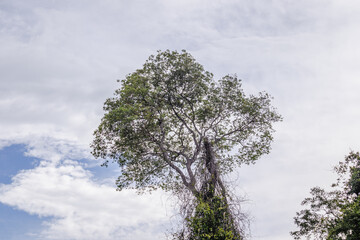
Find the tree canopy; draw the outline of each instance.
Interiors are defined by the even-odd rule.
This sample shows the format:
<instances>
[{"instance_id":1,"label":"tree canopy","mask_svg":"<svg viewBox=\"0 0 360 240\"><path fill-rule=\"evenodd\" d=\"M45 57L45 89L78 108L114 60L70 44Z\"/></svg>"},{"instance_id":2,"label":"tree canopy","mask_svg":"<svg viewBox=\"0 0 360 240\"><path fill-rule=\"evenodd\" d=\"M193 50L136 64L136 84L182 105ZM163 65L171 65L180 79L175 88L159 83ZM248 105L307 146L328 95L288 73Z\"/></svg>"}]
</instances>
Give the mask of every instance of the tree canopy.
<instances>
[{"instance_id":1,"label":"tree canopy","mask_svg":"<svg viewBox=\"0 0 360 240\"><path fill-rule=\"evenodd\" d=\"M296 239L300 239L304 236L307 239L346 240L356 240L360 239L360 157L359 153L352 152L346 157L344 162L340 162L339 165L334 168L338 176L337 182L331 185L333 191L325 191L324 189L317 187L311 189L311 197L306 198L301 205L307 205L309 208L302 210L296 214L295 221L300 230L290 233Z\"/></svg>"},{"instance_id":2,"label":"tree canopy","mask_svg":"<svg viewBox=\"0 0 360 240\"><path fill-rule=\"evenodd\" d=\"M223 174L231 172L236 164L252 163L258 159L261 155L269 152L273 129L271 124L281 119L271 106L269 94L261 93L257 96L246 96L241 88L241 81L235 76L228 75L215 82L212 74L208 72L186 51L178 52L165 51L149 57L143 67L128 75L121 83L121 88L115 91L115 97L107 99L104 105L105 115L95 133L95 138L92 145L94 156L106 159L114 159L122 169L122 173L117 182L119 189L126 187L133 187L138 189L155 188L171 189L184 185L192 191L196 191L196 176L199 172L204 141L211 144L218 163L219 170ZM237 152L232 151L236 147Z\"/></svg>"},{"instance_id":3,"label":"tree canopy","mask_svg":"<svg viewBox=\"0 0 360 240\"><path fill-rule=\"evenodd\" d=\"M181 51L159 51L157 55L151 55L142 68L126 76L120 83L120 88L115 91L115 96L106 100L104 106L105 114L97 130L92 145L94 156L106 159L105 166L108 160L116 161L122 170L117 182L118 189L133 188L141 191L161 188L168 191L189 191L196 199L197 207L192 210L204 217L201 206L222 206L214 203L215 199L227 204L227 190L221 177L233 171L236 166L253 163L262 155L269 153L273 130L273 123L282 119L271 105L271 96L263 92L257 96L244 94L241 81L234 75L228 75L216 81L211 73L207 71L185 50Z\"/></svg>"}]
</instances>

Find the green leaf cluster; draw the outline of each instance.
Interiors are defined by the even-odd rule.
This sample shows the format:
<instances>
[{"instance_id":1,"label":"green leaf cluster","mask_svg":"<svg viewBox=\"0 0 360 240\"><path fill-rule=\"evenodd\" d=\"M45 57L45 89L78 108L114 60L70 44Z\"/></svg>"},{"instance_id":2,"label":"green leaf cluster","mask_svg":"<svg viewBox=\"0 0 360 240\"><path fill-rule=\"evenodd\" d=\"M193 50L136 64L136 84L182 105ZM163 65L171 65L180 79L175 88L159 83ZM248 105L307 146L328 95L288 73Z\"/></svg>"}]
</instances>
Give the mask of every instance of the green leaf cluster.
<instances>
[{"instance_id":1,"label":"green leaf cluster","mask_svg":"<svg viewBox=\"0 0 360 240\"><path fill-rule=\"evenodd\" d=\"M187 219L188 227L191 231L189 239L192 240L237 240L242 239L232 227L234 226L233 219L229 213L229 209L225 199L217 196L208 201L205 201L199 197L198 202L196 207L194 216Z\"/></svg>"},{"instance_id":2,"label":"green leaf cluster","mask_svg":"<svg viewBox=\"0 0 360 240\"><path fill-rule=\"evenodd\" d=\"M328 192L318 187L311 189L311 193L312 197L306 198L301 204L309 206L309 208L299 211L294 219L296 224L300 229L290 233L295 239L299 239L303 236L309 239L344 240L355 240L360 239L360 197L359 193L360 173L360 154L352 152L346 157L344 162L341 162L334 168L338 175L337 182L332 185L333 190Z\"/></svg>"}]
</instances>

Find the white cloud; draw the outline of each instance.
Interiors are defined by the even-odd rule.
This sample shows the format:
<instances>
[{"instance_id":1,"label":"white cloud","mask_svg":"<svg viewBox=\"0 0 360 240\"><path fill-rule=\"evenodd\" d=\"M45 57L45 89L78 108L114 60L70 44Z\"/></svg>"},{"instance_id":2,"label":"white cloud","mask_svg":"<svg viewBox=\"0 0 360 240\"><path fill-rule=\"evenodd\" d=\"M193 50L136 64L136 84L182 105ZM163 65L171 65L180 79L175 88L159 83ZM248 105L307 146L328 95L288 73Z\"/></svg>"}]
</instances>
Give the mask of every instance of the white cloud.
<instances>
[{"instance_id":1,"label":"white cloud","mask_svg":"<svg viewBox=\"0 0 360 240\"><path fill-rule=\"evenodd\" d=\"M69 156L77 157L80 155L71 151L77 149L64 142L56 145L52 143L39 149L39 144L29 150L26 154L37 157L51 157L51 159L42 159L38 166L33 169L22 171L12 178L12 183L7 185L0 185L0 202L41 217L52 217L44 222L46 227L39 237L46 239L112 239L116 238L125 239L152 239L156 236L160 238L163 237L161 232L155 231L159 228L168 228L168 218L162 199L165 195L159 192L149 195L138 196L134 191L128 190L117 192L114 186L95 182L92 173L84 169L80 163L74 160L65 160Z\"/></svg>"}]
</instances>

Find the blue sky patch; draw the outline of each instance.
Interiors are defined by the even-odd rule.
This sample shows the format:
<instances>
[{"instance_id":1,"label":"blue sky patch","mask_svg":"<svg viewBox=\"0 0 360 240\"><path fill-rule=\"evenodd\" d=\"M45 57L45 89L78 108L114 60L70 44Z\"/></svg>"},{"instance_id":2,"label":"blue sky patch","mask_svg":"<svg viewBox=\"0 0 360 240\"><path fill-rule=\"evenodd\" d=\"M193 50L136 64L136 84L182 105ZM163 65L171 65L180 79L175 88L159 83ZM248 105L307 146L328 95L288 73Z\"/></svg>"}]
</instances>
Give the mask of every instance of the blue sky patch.
<instances>
[{"instance_id":1,"label":"blue sky patch","mask_svg":"<svg viewBox=\"0 0 360 240\"><path fill-rule=\"evenodd\" d=\"M27 239L25 240L38 239L36 237L43 228L42 222L48 218L40 218L35 215L31 215L23 211L15 209L9 206L0 203L0 227L1 239L12 240L22 240Z\"/></svg>"},{"instance_id":2,"label":"blue sky patch","mask_svg":"<svg viewBox=\"0 0 360 240\"><path fill-rule=\"evenodd\" d=\"M26 150L26 146L23 144L13 144L15 145L7 146L0 150L0 183L7 184L11 184L11 178L17 174L21 170L34 168L38 163L39 159L32 157L23 155Z\"/></svg>"},{"instance_id":3,"label":"blue sky patch","mask_svg":"<svg viewBox=\"0 0 360 240\"><path fill-rule=\"evenodd\" d=\"M36 235L43 229L42 223L46 218L40 218L35 215L31 215L25 212L0 203L0 227L1 239L13 240L36 239ZM20 170L29 169L34 168L40 161L36 158L23 155L26 150L26 145L22 144L14 144L0 150L0 183L5 184L11 184L11 177L15 176Z\"/></svg>"}]
</instances>

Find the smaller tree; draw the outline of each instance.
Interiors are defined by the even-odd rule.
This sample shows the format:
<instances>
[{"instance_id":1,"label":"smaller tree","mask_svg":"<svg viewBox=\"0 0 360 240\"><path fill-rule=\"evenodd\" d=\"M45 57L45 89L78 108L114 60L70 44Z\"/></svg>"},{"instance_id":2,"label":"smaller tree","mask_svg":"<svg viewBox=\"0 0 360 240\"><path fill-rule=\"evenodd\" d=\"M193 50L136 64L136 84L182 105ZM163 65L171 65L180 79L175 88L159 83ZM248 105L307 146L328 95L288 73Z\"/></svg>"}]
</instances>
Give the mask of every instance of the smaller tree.
<instances>
[{"instance_id":1,"label":"smaller tree","mask_svg":"<svg viewBox=\"0 0 360 240\"><path fill-rule=\"evenodd\" d=\"M344 162L340 162L334 169L339 176L336 183L331 185L333 190L328 192L318 187L312 188L311 193L312 197L306 198L301 205L308 205L309 208L296 213L295 222L301 230L290 232L294 239L300 239L303 235L306 239L347 240L360 240L360 154L352 152L346 157Z\"/></svg>"}]
</instances>

